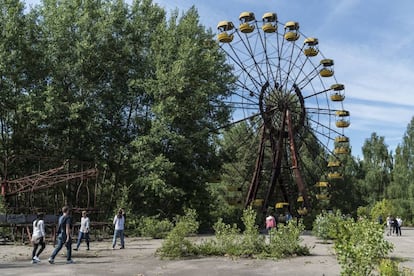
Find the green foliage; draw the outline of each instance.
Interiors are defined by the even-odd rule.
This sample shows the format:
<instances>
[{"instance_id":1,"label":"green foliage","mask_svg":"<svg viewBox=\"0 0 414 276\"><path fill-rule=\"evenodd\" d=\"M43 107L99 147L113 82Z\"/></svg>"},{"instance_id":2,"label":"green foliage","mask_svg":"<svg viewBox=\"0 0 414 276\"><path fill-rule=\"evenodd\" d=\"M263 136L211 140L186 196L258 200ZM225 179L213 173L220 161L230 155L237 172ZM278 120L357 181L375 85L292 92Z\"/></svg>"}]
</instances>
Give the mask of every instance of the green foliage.
<instances>
[{"instance_id":1,"label":"green foliage","mask_svg":"<svg viewBox=\"0 0 414 276\"><path fill-rule=\"evenodd\" d=\"M242 237L240 246L242 250L241 249L241 254L245 256L250 256L255 255L263 251L264 243L264 237L260 235L258 228L256 224L256 211L250 207L244 210L242 220L245 228Z\"/></svg>"},{"instance_id":2,"label":"green foliage","mask_svg":"<svg viewBox=\"0 0 414 276\"><path fill-rule=\"evenodd\" d=\"M383 258L385 259L381 259L378 270L379 270L379 274L382 276L397 276L401 275L398 268L398 262L392 260L388 258Z\"/></svg>"},{"instance_id":3,"label":"green foliage","mask_svg":"<svg viewBox=\"0 0 414 276\"><path fill-rule=\"evenodd\" d=\"M383 199L383 200L376 202L374 206L371 209L370 215L372 220L377 220L378 222L378 218L381 217L384 224L386 222L386 218L387 216L395 214L395 212L393 204L388 200L387 199Z\"/></svg>"},{"instance_id":4,"label":"green foliage","mask_svg":"<svg viewBox=\"0 0 414 276\"><path fill-rule=\"evenodd\" d=\"M141 236L154 238L156 239L165 238L168 234L173 228L174 226L172 222L167 219L164 219L160 220L157 215L154 217L143 217L141 218L137 229Z\"/></svg>"},{"instance_id":5,"label":"green foliage","mask_svg":"<svg viewBox=\"0 0 414 276\"><path fill-rule=\"evenodd\" d=\"M265 249L262 254L263 257L267 257L278 258L297 255L301 256L310 254L308 247L300 245L301 240L300 237L301 233L304 231L305 227L302 221L300 221L297 226L292 220L286 225L279 225L277 229L271 229L269 236L269 245L265 247Z\"/></svg>"},{"instance_id":6,"label":"green foliage","mask_svg":"<svg viewBox=\"0 0 414 276\"><path fill-rule=\"evenodd\" d=\"M338 261L341 266L341 275L371 275L373 270L379 265L381 260L393 249L393 245L384 239L383 227L377 223L366 219L362 219L355 222L350 220L346 220L339 223L339 230L337 239L335 241L334 248L336 252Z\"/></svg>"},{"instance_id":7,"label":"green foliage","mask_svg":"<svg viewBox=\"0 0 414 276\"><path fill-rule=\"evenodd\" d=\"M0 196L0 214L6 214L7 212L7 208L6 204L5 199L1 194Z\"/></svg>"},{"instance_id":8,"label":"green foliage","mask_svg":"<svg viewBox=\"0 0 414 276\"><path fill-rule=\"evenodd\" d=\"M313 225L313 234L318 237L324 240L333 239L337 239L339 230L338 228L342 221L351 219L345 218L341 213L339 209L334 213L324 211L320 214L316 216Z\"/></svg>"},{"instance_id":9,"label":"green foliage","mask_svg":"<svg viewBox=\"0 0 414 276\"><path fill-rule=\"evenodd\" d=\"M168 258L173 259L192 255L197 254L197 247L190 241L185 238L191 234L195 234L198 229L199 225L197 221L197 215L195 210L190 209L186 209L184 216L177 216L175 226L167 236L162 245L158 250L157 248L157 254L162 258Z\"/></svg>"},{"instance_id":10,"label":"green foliage","mask_svg":"<svg viewBox=\"0 0 414 276\"><path fill-rule=\"evenodd\" d=\"M255 211L250 208L244 211L242 219L245 229L242 233L235 224L229 225L220 220L214 225L215 235L215 239L205 241L199 245L199 250L201 254L208 255L225 255L241 257L277 258L295 255L309 255L309 249L300 245L300 235L304 229L302 221L297 225L292 222L286 226L282 226L277 230L272 230L270 234L270 240L268 243L264 236L260 234L255 223L256 217Z\"/></svg>"},{"instance_id":11,"label":"green foliage","mask_svg":"<svg viewBox=\"0 0 414 276\"><path fill-rule=\"evenodd\" d=\"M357 209L357 215L358 217L369 218L370 216L370 210L368 206L359 206Z\"/></svg>"}]
</instances>

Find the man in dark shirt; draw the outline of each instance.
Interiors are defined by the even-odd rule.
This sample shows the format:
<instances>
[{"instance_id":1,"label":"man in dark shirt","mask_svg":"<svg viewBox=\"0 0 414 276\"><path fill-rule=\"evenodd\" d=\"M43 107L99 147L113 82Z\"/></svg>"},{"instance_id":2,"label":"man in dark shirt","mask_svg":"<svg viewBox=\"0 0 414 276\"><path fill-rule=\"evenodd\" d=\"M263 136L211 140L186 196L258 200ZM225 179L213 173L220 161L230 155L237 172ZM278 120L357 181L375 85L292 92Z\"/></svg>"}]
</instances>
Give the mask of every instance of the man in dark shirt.
<instances>
[{"instance_id":1,"label":"man in dark shirt","mask_svg":"<svg viewBox=\"0 0 414 276\"><path fill-rule=\"evenodd\" d=\"M70 215L70 209L67 205L62 208L63 215L59 218L58 230L57 235L58 233L58 243L51 256L48 260L50 264L54 264L54 260L56 256L65 244L67 251L66 258L67 256L67 262L65 263L69 264L73 263L73 261L71 257L72 251L72 240L71 236L72 222Z\"/></svg>"}]
</instances>

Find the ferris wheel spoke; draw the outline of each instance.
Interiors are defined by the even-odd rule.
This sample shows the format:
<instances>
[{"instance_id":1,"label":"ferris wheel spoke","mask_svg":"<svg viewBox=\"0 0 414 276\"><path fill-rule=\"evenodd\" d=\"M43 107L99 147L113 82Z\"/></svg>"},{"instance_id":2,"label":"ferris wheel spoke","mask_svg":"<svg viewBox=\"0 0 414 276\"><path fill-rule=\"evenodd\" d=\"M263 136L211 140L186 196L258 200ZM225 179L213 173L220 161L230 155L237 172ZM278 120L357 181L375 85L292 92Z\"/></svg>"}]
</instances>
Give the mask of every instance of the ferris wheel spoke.
<instances>
[{"instance_id":1,"label":"ferris wheel spoke","mask_svg":"<svg viewBox=\"0 0 414 276\"><path fill-rule=\"evenodd\" d=\"M247 38L256 36L256 34L252 35L244 34L240 34L240 32L239 31L235 32L237 33L241 41L247 50L246 54L251 64L252 70L255 70L257 73L257 77L259 77L259 83L263 83L266 75L265 74L260 66L261 62L257 60L256 59L257 54L255 54L251 44L250 39ZM257 37L261 38L260 33L259 34L258 32ZM257 39L256 38L255 43L257 43Z\"/></svg>"}]
</instances>

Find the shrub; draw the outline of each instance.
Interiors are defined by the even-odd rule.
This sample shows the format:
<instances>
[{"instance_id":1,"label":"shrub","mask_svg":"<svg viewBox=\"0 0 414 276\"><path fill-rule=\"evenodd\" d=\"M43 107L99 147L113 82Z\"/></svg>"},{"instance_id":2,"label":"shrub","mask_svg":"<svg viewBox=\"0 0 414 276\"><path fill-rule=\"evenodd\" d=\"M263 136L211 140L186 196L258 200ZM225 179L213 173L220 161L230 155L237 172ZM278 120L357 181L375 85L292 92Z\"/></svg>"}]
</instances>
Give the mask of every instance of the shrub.
<instances>
[{"instance_id":1,"label":"shrub","mask_svg":"<svg viewBox=\"0 0 414 276\"><path fill-rule=\"evenodd\" d=\"M340 211L339 210L334 213L329 213L325 211L324 211L319 215L317 215L313 224L313 231L312 231L315 236L320 238L324 240L325 241L331 239L336 239L338 235L338 227L342 221L347 220L351 220L351 218L346 218L342 215Z\"/></svg>"},{"instance_id":2,"label":"shrub","mask_svg":"<svg viewBox=\"0 0 414 276\"><path fill-rule=\"evenodd\" d=\"M300 221L296 225L292 220L286 225L282 225L275 229L270 230L269 237L269 243L262 255L264 257L280 258L283 257L297 255L309 255L310 253L308 247L299 245L301 241L300 236L303 231L304 231L305 227L302 221Z\"/></svg>"},{"instance_id":3,"label":"shrub","mask_svg":"<svg viewBox=\"0 0 414 276\"><path fill-rule=\"evenodd\" d=\"M197 215L195 210L191 209L185 209L185 216L176 216L176 222L175 227L170 231L165 240L162 244L161 248L157 249L157 253L163 258L169 258L173 259L192 255L197 254L198 251L196 246L191 243L186 237L197 232L199 225L197 221Z\"/></svg>"},{"instance_id":4,"label":"shrub","mask_svg":"<svg viewBox=\"0 0 414 276\"><path fill-rule=\"evenodd\" d=\"M363 219L356 222L348 220L340 222L338 229L339 229L338 237L335 241L334 248L337 254L337 258L342 270L341 275L371 275L374 268L380 264L381 259L385 257L393 248L392 244L385 240L383 236L383 228L378 223Z\"/></svg>"},{"instance_id":5,"label":"shrub","mask_svg":"<svg viewBox=\"0 0 414 276\"><path fill-rule=\"evenodd\" d=\"M155 238L156 239L165 238L172 229L173 227L173 223L167 219L159 220L157 215L156 217L142 217L138 226L138 229L140 236Z\"/></svg>"},{"instance_id":6,"label":"shrub","mask_svg":"<svg viewBox=\"0 0 414 276\"><path fill-rule=\"evenodd\" d=\"M400 274L399 270L398 269L398 262L392 260L388 258L385 258L380 261L379 267L379 271L380 275L389 276L399 276Z\"/></svg>"},{"instance_id":7,"label":"shrub","mask_svg":"<svg viewBox=\"0 0 414 276\"><path fill-rule=\"evenodd\" d=\"M292 222L285 226L280 227L278 230L274 229L270 232L271 238L269 243L266 242L265 237L259 233L258 227L255 223L256 217L256 212L251 209L246 209L243 213L242 221L243 221L245 230L241 233L235 224L231 225L226 224L220 219L214 224L215 235L215 239L206 241L199 245L199 249L202 254L209 255L224 255L235 256L269 258L267 257L277 258L285 256L300 255L308 255L310 250L306 247L300 246L300 235L304 229L304 224L300 221L298 225Z\"/></svg>"},{"instance_id":8,"label":"shrub","mask_svg":"<svg viewBox=\"0 0 414 276\"><path fill-rule=\"evenodd\" d=\"M255 222L256 222L256 211L250 208L244 210L242 220L245 227L242 237L240 246L241 248L241 254L249 256L261 253L263 251L264 243L264 236L261 236L259 232L258 227Z\"/></svg>"}]
</instances>

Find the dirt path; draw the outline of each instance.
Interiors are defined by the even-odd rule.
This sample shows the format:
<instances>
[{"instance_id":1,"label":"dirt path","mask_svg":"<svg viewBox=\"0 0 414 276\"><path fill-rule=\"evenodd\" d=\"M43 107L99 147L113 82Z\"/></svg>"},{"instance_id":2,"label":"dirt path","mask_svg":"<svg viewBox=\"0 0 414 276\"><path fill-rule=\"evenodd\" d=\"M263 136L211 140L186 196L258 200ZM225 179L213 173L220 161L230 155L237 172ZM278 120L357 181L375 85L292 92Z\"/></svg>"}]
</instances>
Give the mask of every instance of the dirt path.
<instances>
[{"instance_id":1,"label":"dirt path","mask_svg":"<svg viewBox=\"0 0 414 276\"><path fill-rule=\"evenodd\" d=\"M46 262L54 247L48 245L41 256L42 262L34 265L30 263L31 246L0 245L0 275L30 275L34 276L41 275L130 275L137 276L170 275L190 276L219 275L313 275L340 275L340 268L332 251L332 244L324 244L310 235L303 235L303 243L311 248L311 256L290 258L276 261L270 260L232 259L224 257L214 257L169 261L160 259L154 256L155 250L161 246L162 240L158 240L135 238L126 239L126 250L112 250L110 241L91 243L91 251L86 251L84 245L77 252L73 252L73 258L76 263L67 265L63 254L64 250L56 257L54 266ZM414 229L403 229L403 237L385 237L395 244L395 248L391 255L406 260L401 265L414 269Z\"/></svg>"}]
</instances>

